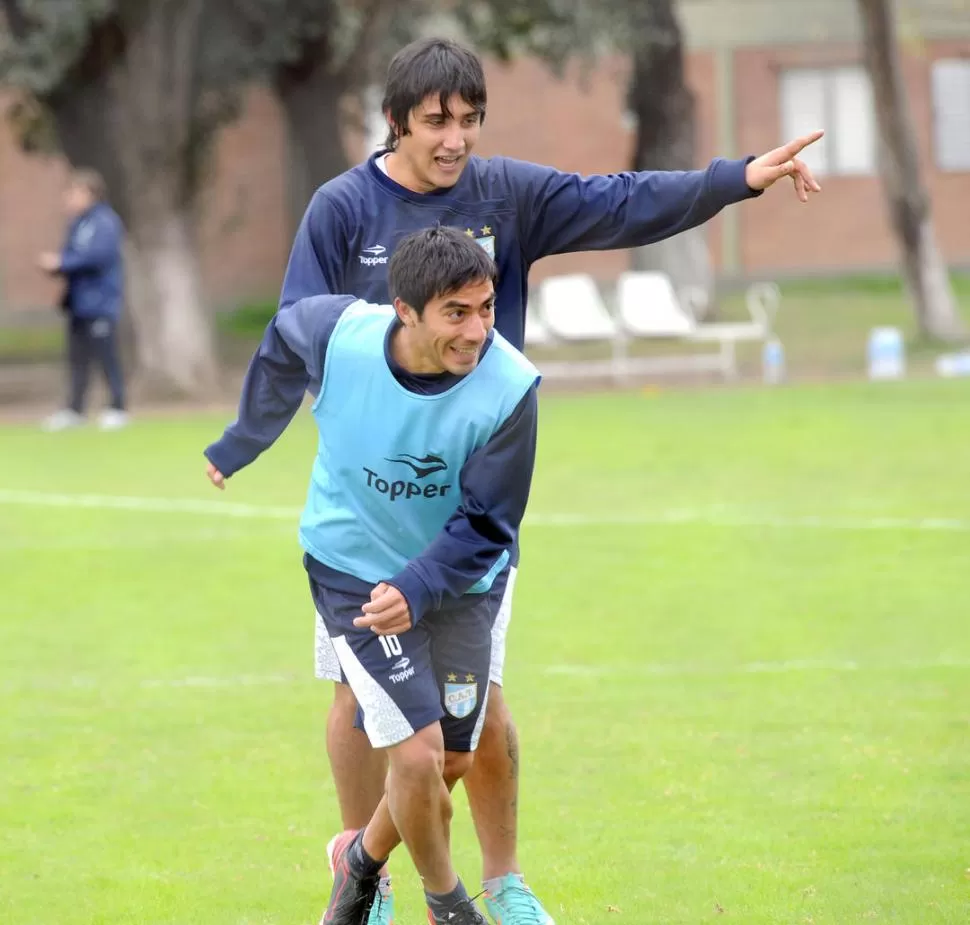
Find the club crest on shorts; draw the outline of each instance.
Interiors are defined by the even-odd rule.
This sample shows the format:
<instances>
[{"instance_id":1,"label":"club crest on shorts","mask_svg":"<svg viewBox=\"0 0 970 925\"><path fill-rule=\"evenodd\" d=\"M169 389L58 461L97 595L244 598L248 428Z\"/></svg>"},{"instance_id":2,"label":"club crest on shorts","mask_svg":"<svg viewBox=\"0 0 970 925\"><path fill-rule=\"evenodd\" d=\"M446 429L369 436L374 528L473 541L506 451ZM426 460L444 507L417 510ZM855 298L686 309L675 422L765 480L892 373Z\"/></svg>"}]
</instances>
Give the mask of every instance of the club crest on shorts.
<instances>
[{"instance_id":1,"label":"club crest on shorts","mask_svg":"<svg viewBox=\"0 0 970 925\"><path fill-rule=\"evenodd\" d=\"M444 684L444 697L443 701L446 711L452 716L458 719L466 718L475 710L477 703L477 686L474 675L464 675L464 683L456 683L456 675L448 675L449 680Z\"/></svg>"}]
</instances>

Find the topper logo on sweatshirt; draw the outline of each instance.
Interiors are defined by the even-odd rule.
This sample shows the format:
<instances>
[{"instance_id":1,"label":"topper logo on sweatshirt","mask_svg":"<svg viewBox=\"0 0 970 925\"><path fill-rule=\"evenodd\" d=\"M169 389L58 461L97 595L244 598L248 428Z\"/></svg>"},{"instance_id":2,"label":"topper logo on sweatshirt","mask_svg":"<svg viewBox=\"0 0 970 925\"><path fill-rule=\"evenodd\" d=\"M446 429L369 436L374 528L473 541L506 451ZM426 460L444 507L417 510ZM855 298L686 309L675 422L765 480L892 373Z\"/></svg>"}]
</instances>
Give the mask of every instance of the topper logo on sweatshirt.
<instances>
[{"instance_id":1,"label":"topper logo on sweatshirt","mask_svg":"<svg viewBox=\"0 0 970 925\"><path fill-rule=\"evenodd\" d=\"M373 266L385 264L389 261L386 255L386 247L378 244L363 249L359 257L360 263L366 266Z\"/></svg>"}]
</instances>

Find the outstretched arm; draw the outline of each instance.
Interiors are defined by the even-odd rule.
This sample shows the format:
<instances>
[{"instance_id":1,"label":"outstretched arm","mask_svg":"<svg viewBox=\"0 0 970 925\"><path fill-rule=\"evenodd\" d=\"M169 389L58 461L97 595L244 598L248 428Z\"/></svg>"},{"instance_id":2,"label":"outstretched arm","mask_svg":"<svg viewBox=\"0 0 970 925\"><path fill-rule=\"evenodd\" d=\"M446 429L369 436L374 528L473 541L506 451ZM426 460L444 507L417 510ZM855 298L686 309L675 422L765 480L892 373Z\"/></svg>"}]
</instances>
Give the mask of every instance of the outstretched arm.
<instances>
[{"instance_id":1,"label":"outstretched arm","mask_svg":"<svg viewBox=\"0 0 970 925\"><path fill-rule=\"evenodd\" d=\"M708 221L726 206L758 195L783 176L792 176L799 198L805 201L810 193L821 189L797 154L823 134L817 132L756 158L741 160L715 159L706 169L690 171L639 171L586 177L520 161L506 160L507 175L518 203L524 250L529 263L552 254L642 246L661 241Z\"/></svg>"}]
</instances>

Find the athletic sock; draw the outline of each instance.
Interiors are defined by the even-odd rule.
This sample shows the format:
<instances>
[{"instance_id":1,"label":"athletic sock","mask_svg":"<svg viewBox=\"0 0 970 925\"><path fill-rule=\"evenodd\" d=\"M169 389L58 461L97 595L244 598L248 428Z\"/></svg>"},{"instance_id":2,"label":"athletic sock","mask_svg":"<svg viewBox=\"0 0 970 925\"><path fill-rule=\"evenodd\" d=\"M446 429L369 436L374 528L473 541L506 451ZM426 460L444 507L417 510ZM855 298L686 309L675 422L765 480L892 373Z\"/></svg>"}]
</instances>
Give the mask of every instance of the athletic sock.
<instances>
[{"instance_id":1,"label":"athletic sock","mask_svg":"<svg viewBox=\"0 0 970 925\"><path fill-rule=\"evenodd\" d=\"M347 851L348 866L351 872L356 878L361 880L376 877L387 860L376 860L367 853L363 845L363 836L364 830L361 830L354 839Z\"/></svg>"},{"instance_id":2,"label":"athletic sock","mask_svg":"<svg viewBox=\"0 0 970 925\"><path fill-rule=\"evenodd\" d=\"M425 891L426 902L436 922L443 922L448 913L454 909L461 901L470 899L463 884L459 878L456 888L446 894L436 894Z\"/></svg>"}]
</instances>

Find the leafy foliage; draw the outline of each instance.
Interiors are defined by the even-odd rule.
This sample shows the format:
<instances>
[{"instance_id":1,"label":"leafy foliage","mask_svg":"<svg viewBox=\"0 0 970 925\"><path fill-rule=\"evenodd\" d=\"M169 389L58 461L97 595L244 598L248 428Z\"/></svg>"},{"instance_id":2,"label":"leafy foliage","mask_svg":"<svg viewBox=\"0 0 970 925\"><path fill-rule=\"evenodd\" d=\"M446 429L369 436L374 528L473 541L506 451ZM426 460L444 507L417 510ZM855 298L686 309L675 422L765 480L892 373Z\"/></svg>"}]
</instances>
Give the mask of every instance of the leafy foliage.
<instances>
[{"instance_id":1,"label":"leafy foliage","mask_svg":"<svg viewBox=\"0 0 970 925\"><path fill-rule=\"evenodd\" d=\"M1 0L7 29L0 31L0 82L23 88L43 98L54 91L83 54L93 27L117 12L118 0Z\"/></svg>"}]
</instances>

